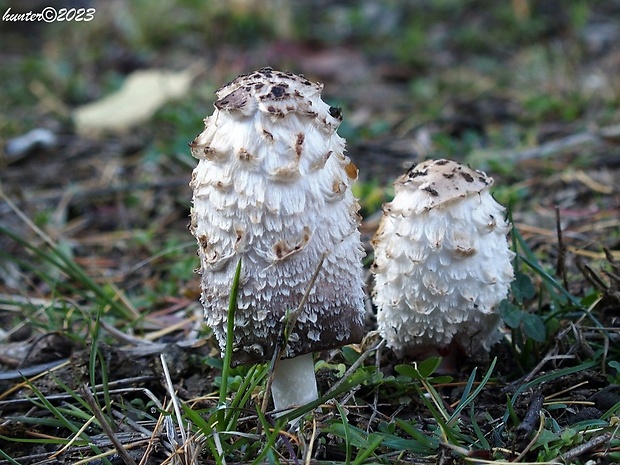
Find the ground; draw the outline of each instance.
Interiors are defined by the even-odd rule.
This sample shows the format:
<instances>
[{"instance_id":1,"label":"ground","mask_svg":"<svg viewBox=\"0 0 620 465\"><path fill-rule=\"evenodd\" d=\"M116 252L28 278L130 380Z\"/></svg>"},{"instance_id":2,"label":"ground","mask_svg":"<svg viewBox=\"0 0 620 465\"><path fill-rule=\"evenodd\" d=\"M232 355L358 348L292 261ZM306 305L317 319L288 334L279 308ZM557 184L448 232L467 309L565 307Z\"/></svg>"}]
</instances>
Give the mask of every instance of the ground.
<instances>
[{"instance_id":1,"label":"ground","mask_svg":"<svg viewBox=\"0 0 620 465\"><path fill-rule=\"evenodd\" d=\"M137 464L163 464L175 440L161 422L174 417L160 354L164 354L177 398L198 415L182 414L209 439L194 463L212 463L218 450L206 424L220 397L222 365L216 342L202 322L195 242L187 230L191 193L188 183L195 163L187 147L213 109L214 90L238 75L267 65L300 73L324 83L323 100L342 109L344 120L339 132L347 141L347 154L360 170L355 192L361 200L367 269L372 260L369 242L376 229L382 203L392 198L391 183L407 166L427 158L448 157L484 171L495 179L494 197L510 209L513 245L519 254L517 280L503 311L507 336L485 358L464 360L450 378L433 372L431 360L419 367L378 344L372 307L367 316L368 339L361 344L317 355L320 391L324 393L353 365L350 381L324 407L307 417L300 432L272 440L255 408L262 400L265 368L236 367L229 375L229 403L245 393L240 417L228 418L236 433L221 436L228 464L268 460L293 464L295 451L311 450L314 462L443 463L562 460L566 463L614 463L620 461L617 426L620 401L618 335L620 308L620 112L620 39L620 2L447 1L407 7L389 1L284 3L266 0L259 2L181 2L81 2L80 7L96 9L93 22L35 23L2 20L0 136L4 142L0 161L0 464L74 463L113 449L113 435ZM81 131L74 111L119 89L134 72L149 69L191 73L191 84L140 121L129 119L119 129ZM0 2L0 12L40 11L47 5L33 2ZM43 129L50 142L15 144L34 127ZM119 120L145 101L135 94L119 108ZM107 416L114 434L106 433L98 419L79 431L97 411ZM93 404L84 399L93 385L97 394ZM51 456L75 436L67 451ZM113 454L111 463L132 463Z\"/></svg>"}]
</instances>

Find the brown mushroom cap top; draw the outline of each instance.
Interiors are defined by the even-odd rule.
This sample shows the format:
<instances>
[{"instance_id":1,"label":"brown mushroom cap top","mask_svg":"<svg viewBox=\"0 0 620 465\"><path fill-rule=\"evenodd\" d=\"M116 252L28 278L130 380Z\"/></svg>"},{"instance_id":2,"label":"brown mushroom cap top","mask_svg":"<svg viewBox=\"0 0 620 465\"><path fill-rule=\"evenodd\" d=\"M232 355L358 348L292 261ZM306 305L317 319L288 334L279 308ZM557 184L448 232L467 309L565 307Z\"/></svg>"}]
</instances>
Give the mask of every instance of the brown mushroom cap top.
<instances>
[{"instance_id":1,"label":"brown mushroom cap top","mask_svg":"<svg viewBox=\"0 0 620 465\"><path fill-rule=\"evenodd\" d=\"M280 333L280 319L298 306L323 253L327 253L326 259L290 339L284 355L290 357L340 346L361 340L363 327L362 248L359 233L359 206L350 189L357 174L356 168L344 154L344 140L335 132L341 121L340 112L320 99L321 84L311 82L302 76L264 68L241 76L219 89L213 115L205 119L205 129L191 144L192 154L200 160L192 176L193 206L190 230L198 240L202 279L202 298L207 322L213 329L223 350L226 338L226 317L230 287L238 259L242 258L242 275L235 325L233 362L241 363L269 360Z\"/></svg>"},{"instance_id":2,"label":"brown mushroom cap top","mask_svg":"<svg viewBox=\"0 0 620 465\"><path fill-rule=\"evenodd\" d=\"M297 75L290 72L275 71L271 68L263 68L257 71L240 76L216 91L218 98L214 105L219 110L239 113L245 115L251 115L257 110L275 117L282 117L291 112L302 113L315 118L323 108L316 108L317 101L315 97L319 97L323 88L323 84L310 82L302 75ZM338 109L334 109L329 112L338 122L335 126L342 120Z\"/></svg>"},{"instance_id":3,"label":"brown mushroom cap top","mask_svg":"<svg viewBox=\"0 0 620 465\"><path fill-rule=\"evenodd\" d=\"M396 189L417 190L425 194L425 199L420 202L417 208L431 209L448 202L454 201L474 193L478 193L493 185L493 179L483 172L472 169L455 161L443 159L425 161L411 168L395 182Z\"/></svg>"}]
</instances>

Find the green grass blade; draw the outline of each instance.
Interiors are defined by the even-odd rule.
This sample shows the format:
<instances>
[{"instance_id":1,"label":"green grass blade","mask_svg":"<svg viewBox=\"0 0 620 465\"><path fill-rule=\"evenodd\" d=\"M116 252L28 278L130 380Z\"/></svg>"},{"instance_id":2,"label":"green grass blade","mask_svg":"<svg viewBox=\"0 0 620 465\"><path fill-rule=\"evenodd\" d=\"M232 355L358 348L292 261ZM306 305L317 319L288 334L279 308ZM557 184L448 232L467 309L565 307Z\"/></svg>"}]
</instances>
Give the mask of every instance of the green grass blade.
<instances>
[{"instance_id":1,"label":"green grass blade","mask_svg":"<svg viewBox=\"0 0 620 465\"><path fill-rule=\"evenodd\" d=\"M256 411L263 430L267 436L267 440L264 445L261 451L252 463L252 465L257 465L263 463L263 460L268 454L273 453L273 448L278 438L283 427L286 423L281 419L284 417L279 417L274 427L271 425L262 412L260 408L256 408ZM269 431L273 428L273 432Z\"/></svg>"},{"instance_id":2,"label":"green grass blade","mask_svg":"<svg viewBox=\"0 0 620 465\"><path fill-rule=\"evenodd\" d=\"M21 465L20 463L13 459L1 449L0 450L0 456L7 460L11 465Z\"/></svg>"},{"instance_id":3,"label":"green grass blade","mask_svg":"<svg viewBox=\"0 0 620 465\"><path fill-rule=\"evenodd\" d=\"M203 434L205 438L205 442L211 453L213 457L219 457L219 453L212 437L213 432L213 428L209 424L209 422L204 419L202 415L192 409L184 403L182 403L181 406L190 424L194 425Z\"/></svg>"},{"instance_id":4,"label":"green grass blade","mask_svg":"<svg viewBox=\"0 0 620 465\"><path fill-rule=\"evenodd\" d=\"M512 422L513 426L517 426L520 422L520 421L514 409L514 402L510 395L507 395L507 409L504 416L504 421L505 425L506 423L509 417L510 418Z\"/></svg>"},{"instance_id":5,"label":"green grass blade","mask_svg":"<svg viewBox=\"0 0 620 465\"><path fill-rule=\"evenodd\" d=\"M554 379L566 376L598 366L600 362L596 359L591 361L583 363L579 365L558 370L552 371L521 385L513 394L512 398L508 402L506 411L503 417L503 424L506 425L509 417L512 418L517 418L514 414L514 403L519 395L525 391L535 386Z\"/></svg>"},{"instance_id":6,"label":"green grass blade","mask_svg":"<svg viewBox=\"0 0 620 465\"><path fill-rule=\"evenodd\" d=\"M28 382L29 387L46 409L62 422L63 426L74 434L78 434L81 427L79 427L72 422L62 413L61 409L59 409L46 399L45 395L35 387L32 383ZM91 449L98 455L102 455L102 452L92 441L86 433L82 432L79 437L86 441ZM111 465L110 461L103 457L102 459L107 465Z\"/></svg>"},{"instance_id":7,"label":"green grass blade","mask_svg":"<svg viewBox=\"0 0 620 465\"><path fill-rule=\"evenodd\" d=\"M458 442L452 433L445 420L448 416L445 411L439 411L434 405L441 405L442 400L436 390L429 384L422 381L428 393L436 399L437 403L431 402L417 383L414 384L414 387L417 392L420 399L429 411L441 430L448 440L452 443Z\"/></svg>"},{"instance_id":8,"label":"green grass blade","mask_svg":"<svg viewBox=\"0 0 620 465\"><path fill-rule=\"evenodd\" d=\"M481 449L486 450L490 450L491 448L489 443L485 437L478 424L475 418L475 413L474 404L473 401L470 405L470 413L469 415L472 428L476 437L480 443Z\"/></svg>"},{"instance_id":9,"label":"green grass blade","mask_svg":"<svg viewBox=\"0 0 620 465\"><path fill-rule=\"evenodd\" d=\"M60 271L66 276L80 283L86 290L90 290L101 304L108 305L127 321L133 321L135 317L134 313L123 305L115 296L110 295L109 291L102 286L98 284L70 257L57 246L49 243L47 246L51 252L46 252L42 247L32 244L0 225L0 234L4 234L26 249L30 251L37 257L43 261L48 263ZM62 285L74 290L80 294L84 294L84 290L78 289L66 283ZM44 280L44 276L38 275ZM48 276L45 282L49 282Z\"/></svg>"},{"instance_id":10,"label":"green grass blade","mask_svg":"<svg viewBox=\"0 0 620 465\"><path fill-rule=\"evenodd\" d=\"M577 308L581 308L581 304L578 299L577 299L564 288L564 286L557 282L555 278L550 275L535 261L525 256L521 256L521 260L522 260L531 268L548 284L554 289L556 290L565 297Z\"/></svg>"},{"instance_id":11,"label":"green grass blade","mask_svg":"<svg viewBox=\"0 0 620 465\"><path fill-rule=\"evenodd\" d=\"M225 420L226 429L227 431L237 429L236 424L243 408L249 401L255 389L264 379L268 372L268 367L265 365L253 365L250 369L245 377L236 394L233 398L229 409L229 413Z\"/></svg>"},{"instance_id":12,"label":"green grass blade","mask_svg":"<svg viewBox=\"0 0 620 465\"><path fill-rule=\"evenodd\" d=\"M355 372L343 383L336 389L328 394L325 395L316 400L289 412L278 418L288 421L303 415L313 410L332 399L346 392L350 391L354 388L373 378L373 373L360 369Z\"/></svg>"},{"instance_id":13,"label":"green grass blade","mask_svg":"<svg viewBox=\"0 0 620 465\"><path fill-rule=\"evenodd\" d=\"M16 438L3 435L0 434L0 440L16 443L33 444L61 445L65 445L71 441L70 439L60 438L26 438L22 437ZM79 446L83 446L88 444L88 442L84 440L77 440L73 443Z\"/></svg>"},{"instance_id":14,"label":"green grass blade","mask_svg":"<svg viewBox=\"0 0 620 465\"><path fill-rule=\"evenodd\" d=\"M497 362L497 357L495 357L492 362L484 377L477 387L471 395L466 397L464 393L461 400L448 421L447 424L450 428L458 418L461 413L479 394L483 390L491 376L492 373ZM470 390L474 380L476 369L474 369L468 381L467 387L468 386Z\"/></svg>"},{"instance_id":15,"label":"green grass blade","mask_svg":"<svg viewBox=\"0 0 620 465\"><path fill-rule=\"evenodd\" d=\"M218 422L218 431L222 431L226 429L225 407L228 388L228 377L230 372L234 341L234 324L235 314L237 307L237 298L239 287L242 262L240 257L236 268L229 298L229 305L227 319L227 340L223 363L219 396L219 403L220 411L217 416Z\"/></svg>"},{"instance_id":16,"label":"green grass blade","mask_svg":"<svg viewBox=\"0 0 620 465\"><path fill-rule=\"evenodd\" d=\"M353 465L361 465L366 459L372 455L377 448L381 445L384 439L382 435L375 433L373 433L368 436L368 446L356 456L356 458L352 464Z\"/></svg>"},{"instance_id":17,"label":"green grass blade","mask_svg":"<svg viewBox=\"0 0 620 465\"><path fill-rule=\"evenodd\" d=\"M100 307L97 312L94 324L91 333L91 346L89 371L90 381L93 392L93 397L97 403L98 397L96 394L95 387L98 383L96 378L98 366L101 376L101 388L104 399L105 410L101 409L104 412L111 412L111 399L109 391L109 383L108 370L104 358L101 353L99 346L100 324L103 308ZM115 426L110 423L111 428Z\"/></svg>"},{"instance_id":18,"label":"green grass blade","mask_svg":"<svg viewBox=\"0 0 620 465\"><path fill-rule=\"evenodd\" d=\"M412 424L402 419L396 418L395 421L397 426L410 436L416 442L421 444L419 452L423 454L429 455L433 453L439 446L439 441L435 438L430 437L426 435L420 430L416 429ZM411 450L418 451L418 449L414 449L410 448Z\"/></svg>"},{"instance_id":19,"label":"green grass blade","mask_svg":"<svg viewBox=\"0 0 620 465\"><path fill-rule=\"evenodd\" d=\"M336 403L336 406L340 415L341 420L343 428L345 443L345 464L349 465L351 460L351 439L349 431L349 426L346 413L342 407L340 403Z\"/></svg>"}]
</instances>

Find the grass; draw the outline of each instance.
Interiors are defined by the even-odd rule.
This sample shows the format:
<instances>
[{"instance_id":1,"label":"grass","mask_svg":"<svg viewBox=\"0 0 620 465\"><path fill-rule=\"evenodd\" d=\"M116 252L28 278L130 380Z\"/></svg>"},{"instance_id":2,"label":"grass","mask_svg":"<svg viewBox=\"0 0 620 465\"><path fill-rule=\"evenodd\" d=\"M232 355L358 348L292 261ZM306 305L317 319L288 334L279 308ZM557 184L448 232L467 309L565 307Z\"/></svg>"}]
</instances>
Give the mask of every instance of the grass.
<instances>
[{"instance_id":1,"label":"grass","mask_svg":"<svg viewBox=\"0 0 620 465\"><path fill-rule=\"evenodd\" d=\"M151 401L151 413L131 407L136 402L144 406L142 389L115 390L110 384L113 374L100 347L109 341L100 322L111 318L121 331L136 330L135 310L86 273L43 234L46 246L36 246L3 227L0 232L30 253L29 267L23 269L52 287L53 293L67 295L87 303L77 312L92 315L90 325L70 327L74 341L82 339L87 345L85 383L80 383L73 373L65 380L51 370L22 383L19 391L26 395L29 411L3 415L4 425L35 427L30 436L0 434L0 453L11 463L21 463L19 457L9 458L12 446L39 443L57 450L58 458L79 448L81 457L101 458L107 464L106 454L130 451L138 442L136 430L124 435L118 428L137 420L142 430L149 431L149 448L164 447L166 456L161 463L194 463L203 454L219 463L234 461L240 463L288 463L310 457L317 447L331 448L331 463L362 464L420 460L424 457L450 457L470 463L500 463L526 460L549 464L563 457L578 457L580 449L604 440L609 449L620 445L615 420L620 408L620 401L596 418L566 424L566 415L583 402L570 395L575 386L563 387L563 381L605 366L617 367L617 339L600 323L597 315L601 299L579 298L571 294L538 259L518 231L514 230L517 276L510 301L502 306L503 317L512 329L512 356L522 367L523 378L503 369L499 374L497 356L482 371L476 365L460 379L435 374L440 358L431 358L418 363L397 364L391 373L376 363L387 355L374 345L366 349L377 356L355 366L356 357L365 356L362 348L345 350L337 359L354 370L344 374L333 365L323 364L323 373L346 377L339 386L316 401L277 419L260 410L269 367L261 365L230 369L231 343L216 370L221 373L218 391L213 397L179 400L168 371L169 386ZM241 262L232 288L228 321L234 321L235 298ZM60 404L49 394L49 385L39 384L46 377L64 397ZM586 339L587 349L580 348L579 332L588 330L601 337ZM3 259L24 267L22 257L3 252ZM287 431L288 420L302 418L299 430ZM534 394L541 395L537 408L525 404ZM46 310L51 313L66 312L66 307L53 305ZM542 356L551 366L533 364ZM32 314L33 304L25 303L28 313ZM11 401L6 399L3 408L10 407ZM600 376L596 383L608 382ZM54 428L54 436L44 432Z\"/></svg>"},{"instance_id":2,"label":"grass","mask_svg":"<svg viewBox=\"0 0 620 465\"><path fill-rule=\"evenodd\" d=\"M619 121L616 72L610 72L607 50L590 51L589 34L593 25L615 15L613 3L572 1L551 13L536 2L460 2L448 0L415 8L384 2L316 7L300 1L293 16L272 13L277 2L228 8L214 2L134 2L118 12L101 7L93 25L59 24L39 31L35 48L24 34L9 27L0 103L11 110L0 117L0 135L4 140L39 126L55 128L65 144L56 150L0 161L0 361L7 371L0 372L0 464L90 463L181 464L204 463L337 464L456 463L608 463L620 461L618 432L620 363L615 313L619 304L618 230L613 135L572 146L570 137L616 126ZM349 154L359 166L362 179L354 188L366 220L364 236L373 235L372 218L393 193L389 185L407 159L446 156L488 171L496 179L495 195L503 204L511 204L516 277L509 297L500 307L508 332L486 361L466 362L460 374L450 377L436 373L438 359L404 360L380 345L372 332L364 342L316 357L321 399L278 418L262 408L270 370L265 364L231 368L202 322L197 290L195 246L185 228L189 206L189 171L194 164L186 145L202 127L201 119L210 112L215 88L248 66L270 64L298 70L308 64L286 48L302 44L304 57L324 65L335 55L338 66L325 72L325 99L346 109L342 132L347 136ZM149 123L95 142L76 137L63 109L90 101L117 89L132 70L144 67L183 68L201 58L210 64L187 96L162 108ZM350 57L360 55L366 63L349 82L337 78ZM397 90L395 99L381 92L382 85ZM299 430L288 428L288 420L299 418Z\"/></svg>"}]
</instances>

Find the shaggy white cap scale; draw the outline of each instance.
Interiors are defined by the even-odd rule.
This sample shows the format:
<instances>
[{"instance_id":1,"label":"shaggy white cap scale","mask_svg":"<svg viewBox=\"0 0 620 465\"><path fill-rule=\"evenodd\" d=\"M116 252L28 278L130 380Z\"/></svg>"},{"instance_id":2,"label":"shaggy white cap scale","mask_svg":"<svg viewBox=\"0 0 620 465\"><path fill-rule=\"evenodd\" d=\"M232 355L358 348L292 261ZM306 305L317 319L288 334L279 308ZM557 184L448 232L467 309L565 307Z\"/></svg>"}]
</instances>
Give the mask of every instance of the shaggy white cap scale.
<instances>
[{"instance_id":1,"label":"shaggy white cap scale","mask_svg":"<svg viewBox=\"0 0 620 465\"><path fill-rule=\"evenodd\" d=\"M504 218L504 208L494 200L488 189L494 181L483 173L449 160L430 160L415 166L395 182L395 199L384 206L384 215L373 241L375 260L372 270L375 276L373 299L378 309L377 317L379 330L389 346L399 351L445 347L454 341L469 353L474 353L482 349L488 350L501 336L499 329L501 318L496 312L499 302L506 297L510 283L514 277L511 262L514 256L507 243L508 224Z\"/></svg>"},{"instance_id":2,"label":"shaggy white cap scale","mask_svg":"<svg viewBox=\"0 0 620 465\"><path fill-rule=\"evenodd\" d=\"M190 230L198 240L202 277L202 298L207 322L213 329L224 350L229 293L238 259L242 257L242 273L236 317L234 364L267 360L272 356L280 328L278 322L287 310L292 311L298 306L323 253L327 256L283 356L292 357L309 352L337 347L361 340L363 325L362 247L360 243L358 205L350 187L358 172L344 153L344 140L335 133L341 121L340 111L320 99L322 84L312 83L301 76L265 69L241 76L218 90L214 114L205 119L205 129L191 144L192 155L200 160L192 175L193 206Z\"/></svg>"}]
</instances>

